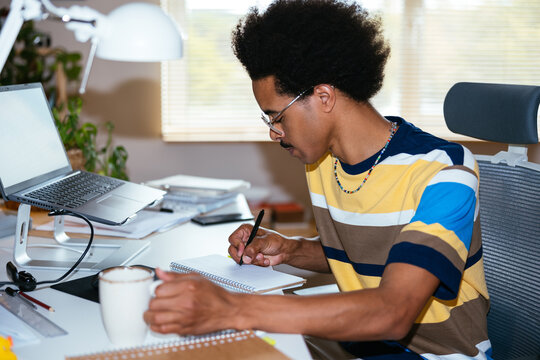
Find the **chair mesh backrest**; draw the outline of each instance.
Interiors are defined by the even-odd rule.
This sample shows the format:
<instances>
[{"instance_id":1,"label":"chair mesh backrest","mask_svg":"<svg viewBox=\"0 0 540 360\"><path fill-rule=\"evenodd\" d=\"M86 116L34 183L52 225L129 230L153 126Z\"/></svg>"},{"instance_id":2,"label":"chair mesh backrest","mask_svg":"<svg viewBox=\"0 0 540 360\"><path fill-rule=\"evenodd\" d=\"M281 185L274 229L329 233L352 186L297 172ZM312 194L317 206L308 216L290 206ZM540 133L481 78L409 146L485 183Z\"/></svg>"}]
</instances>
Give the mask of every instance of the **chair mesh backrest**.
<instances>
[{"instance_id":1,"label":"chair mesh backrest","mask_svg":"<svg viewBox=\"0 0 540 360\"><path fill-rule=\"evenodd\" d=\"M488 317L488 327L489 337L492 343L494 359L511 359L526 356L537 359L540 352L540 328L539 324L540 304L540 266L539 262L540 244L540 171L518 166L514 167L503 164L493 164L488 161L479 160L480 170L480 218L482 233L486 279L491 300L491 308Z\"/></svg>"}]
</instances>

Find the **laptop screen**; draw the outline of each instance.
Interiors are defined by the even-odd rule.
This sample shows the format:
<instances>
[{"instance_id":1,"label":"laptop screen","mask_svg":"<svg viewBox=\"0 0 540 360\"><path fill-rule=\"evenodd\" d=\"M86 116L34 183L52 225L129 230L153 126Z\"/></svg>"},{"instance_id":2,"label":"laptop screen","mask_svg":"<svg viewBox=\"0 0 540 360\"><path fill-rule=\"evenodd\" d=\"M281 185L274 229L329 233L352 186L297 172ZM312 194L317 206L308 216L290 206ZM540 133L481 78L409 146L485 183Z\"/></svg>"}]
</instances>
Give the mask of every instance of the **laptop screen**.
<instances>
[{"instance_id":1,"label":"laptop screen","mask_svg":"<svg viewBox=\"0 0 540 360\"><path fill-rule=\"evenodd\" d=\"M3 187L7 188L11 186L65 167L70 165L59 136L45 95L40 83L35 84L0 87L0 177Z\"/></svg>"}]
</instances>

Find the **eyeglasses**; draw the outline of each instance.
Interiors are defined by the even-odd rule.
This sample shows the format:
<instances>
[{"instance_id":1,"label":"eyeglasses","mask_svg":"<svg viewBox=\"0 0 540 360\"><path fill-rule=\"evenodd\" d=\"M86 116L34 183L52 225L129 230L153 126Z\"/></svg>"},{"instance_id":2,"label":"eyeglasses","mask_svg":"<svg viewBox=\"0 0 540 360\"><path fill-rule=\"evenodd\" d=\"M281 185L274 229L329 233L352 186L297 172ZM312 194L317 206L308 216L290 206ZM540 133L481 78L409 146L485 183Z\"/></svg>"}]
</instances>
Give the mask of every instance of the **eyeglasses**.
<instances>
[{"instance_id":1,"label":"eyeglasses","mask_svg":"<svg viewBox=\"0 0 540 360\"><path fill-rule=\"evenodd\" d=\"M282 115L286 110L290 107L308 91L312 89L314 87L311 87L303 91L297 96L285 107L274 116L271 117L271 116L263 112L261 115L261 118L266 125L273 131L280 135L280 136L284 135L283 131L280 130L274 126L274 124L279 123Z\"/></svg>"}]
</instances>

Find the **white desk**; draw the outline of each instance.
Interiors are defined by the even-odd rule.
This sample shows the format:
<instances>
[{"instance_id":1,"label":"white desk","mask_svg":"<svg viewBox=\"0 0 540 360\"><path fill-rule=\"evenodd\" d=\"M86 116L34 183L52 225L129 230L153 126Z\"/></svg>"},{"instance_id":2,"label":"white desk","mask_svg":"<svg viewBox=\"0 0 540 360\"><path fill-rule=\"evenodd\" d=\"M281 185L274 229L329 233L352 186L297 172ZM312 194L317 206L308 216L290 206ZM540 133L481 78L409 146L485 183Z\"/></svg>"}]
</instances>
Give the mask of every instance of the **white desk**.
<instances>
[{"instance_id":1,"label":"white desk","mask_svg":"<svg viewBox=\"0 0 540 360\"><path fill-rule=\"evenodd\" d=\"M67 331L68 335L51 338L45 338L38 334L41 340L39 344L14 348L18 360L45 360L49 359L54 360L64 359L65 355L75 355L115 348L108 339L103 326L100 313L99 304L46 287L41 287L37 290L32 292L31 295L55 308L55 312L51 313L41 308L37 310ZM152 235L150 247L133 259L129 264L141 264L168 269L169 263L173 260L198 256L215 253L226 254L228 246L227 238L232 231L238 227L239 223L222 224L203 227L190 222L176 227L166 232ZM276 347L288 356L294 359L311 359L309 353L301 335L269 334L270 337L276 340ZM0 238L0 279L6 281L5 264L9 261L13 261L11 252L2 248L13 248L13 237ZM58 278L64 272L53 270L33 270L18 268L30 272L40 281ZM234 207L246 210L247 204L242 197L235 206L231 206L220 211L232 211ZM93 273L86 271L79 271L65 280L87 276ZM44 239L30 237L30 243L42 243ZM49 248L45 251L54 251Z\"/></svg>"}]
</instances>

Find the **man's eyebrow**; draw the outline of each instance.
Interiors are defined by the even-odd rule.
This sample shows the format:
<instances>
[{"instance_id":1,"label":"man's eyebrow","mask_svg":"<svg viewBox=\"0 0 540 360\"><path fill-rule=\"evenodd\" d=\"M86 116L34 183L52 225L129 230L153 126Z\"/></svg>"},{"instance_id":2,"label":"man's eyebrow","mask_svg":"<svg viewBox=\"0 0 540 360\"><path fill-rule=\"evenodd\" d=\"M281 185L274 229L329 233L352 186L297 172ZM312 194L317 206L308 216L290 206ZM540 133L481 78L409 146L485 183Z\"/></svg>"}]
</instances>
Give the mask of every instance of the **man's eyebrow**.
<instances>
[{"instance_id":1,"label":"man's eyebrow","mask_svg":"<svg viewBox=\"0 0 540 360\"><path fill-rule=\"evenodd\" d=\"M275 114L276 114L280 111L276 110L266 109L268 110L262 110L263 112L264 113L268 115Z\"/></svg>"}]
</instances>

